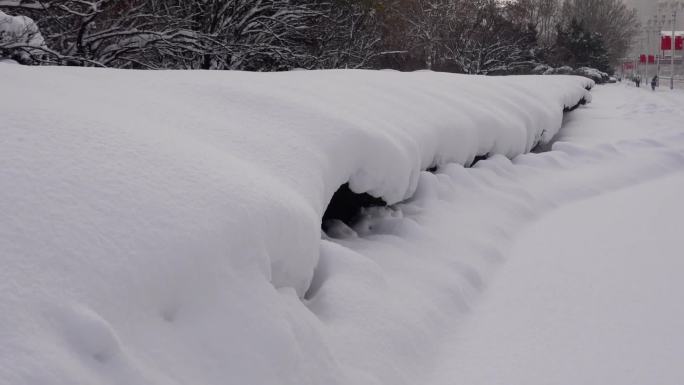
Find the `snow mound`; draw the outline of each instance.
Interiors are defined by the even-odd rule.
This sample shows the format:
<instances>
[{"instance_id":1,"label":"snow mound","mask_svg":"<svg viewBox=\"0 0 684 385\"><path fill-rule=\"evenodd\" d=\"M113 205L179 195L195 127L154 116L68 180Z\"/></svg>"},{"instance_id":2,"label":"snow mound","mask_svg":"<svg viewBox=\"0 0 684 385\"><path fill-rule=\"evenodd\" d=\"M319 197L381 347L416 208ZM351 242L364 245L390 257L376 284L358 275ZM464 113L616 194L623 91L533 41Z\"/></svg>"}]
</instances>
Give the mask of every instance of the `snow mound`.
<instances>
[{"instance_id":1,"label":"snow mound","mask_svg":"<svg viewBox=\"0 0 684 385\"><path fill-rule=\"evenodd\" d=\"M311 384L344 383L349 373L330 350L322 318L302 305L301 297L309 290L320 255L336 254L335 246L320 242L320 220L333 193L345 182L356 193L366 192L391 204L428 193L416 190L426 168L450 164L469 164L476 156L487 154L511 159L552 138L561 126L564 110L590 99L591 80L572 76L479 77L428 72L404 73L385 71L299 71L287 73L196 72L156 72L2 66L3 90L0 94L0 213L0 257L0 357L12 357L11 364L0 362L1 383L170 384L180 383ZM370 261L358 271L372 288L379 275ZM336 262L344 269L357 269L355 253L348 250L346 260ZM358 367L354 383L373 383Z\"/></svg>"}]
</instances>

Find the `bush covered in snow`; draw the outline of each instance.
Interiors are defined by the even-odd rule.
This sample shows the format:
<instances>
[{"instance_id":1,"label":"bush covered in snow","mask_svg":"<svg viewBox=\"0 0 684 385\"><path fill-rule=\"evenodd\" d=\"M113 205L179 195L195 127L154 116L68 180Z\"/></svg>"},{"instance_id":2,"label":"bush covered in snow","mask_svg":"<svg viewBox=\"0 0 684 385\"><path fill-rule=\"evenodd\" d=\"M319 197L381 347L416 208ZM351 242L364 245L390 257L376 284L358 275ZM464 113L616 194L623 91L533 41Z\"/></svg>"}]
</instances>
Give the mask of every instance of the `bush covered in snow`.
<instances>
[{"instance_id":1,"label":"bush covered in snow","mask_svg":"<svg viewBox=\"0 0 684 385\"><path fill-rule=\"evenodd\" d=\"M610 75L597 69L588 67L582 67L575 69L569 66L563 66L558 68L554 68L548 65L542 64L533 69L533 74L552 75L574 75L588 78L594 81L595 83L600 84L606 83L610 79Z\"/></svg>"},{"instance_id":2,"label":"bush covered in snow","mask_svg":"<svg viewBox=\"0 0 684 385\"><path fill-rule=\"evenodd\" d=\"M546 72L553 68L552 67L548 65L544 64L540 64L538 65L532 69L531 73L537 75L541 75L546 74Z\"/></svg>"},{"instance_id":3,"label":"bush covered in snow","mask_svg":"<svg viewBox=\"0 0 684 385\"><path fill-rule=\"evenodd\" d=\"M569 66L562 66L555 69L555 74L568 75L572 74L573 72L573 68Z\"/></svg>"},{"instance_id":4,"label":"bush covered in snow","mask_svg":"<svg viewBox=\"0 0 684 385\"><path fill-rule=\"evenodd\" d=\"M608 81L610 77L610 75L597 69L588 67L581 67L576 69L573 74L586 77L591 79L600 84L604 83Z\"/></svg>"},{"instance_id":5,"label":"bush covered in snow","mask_svg":"<svg viewBox=\"0 0 684 385\"><path fill-rule=\"evenodd\" d=\"M15 60L23 64L31 64L38 58L44 55L46 47L45 41L37 25L31 18L24 16L12 16L0 11L0 59L7 58Z\"/></svg>"}]
</instances>

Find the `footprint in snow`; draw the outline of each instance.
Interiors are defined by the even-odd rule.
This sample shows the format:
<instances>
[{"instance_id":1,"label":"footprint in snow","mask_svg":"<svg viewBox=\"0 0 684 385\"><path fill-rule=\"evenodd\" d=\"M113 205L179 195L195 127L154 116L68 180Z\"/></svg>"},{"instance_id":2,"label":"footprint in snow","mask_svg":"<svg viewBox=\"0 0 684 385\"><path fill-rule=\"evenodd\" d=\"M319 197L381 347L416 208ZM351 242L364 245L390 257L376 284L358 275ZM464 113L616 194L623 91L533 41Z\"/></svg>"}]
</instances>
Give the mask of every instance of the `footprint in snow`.
<instances>
[{"instance_id":1,"label":"footprint in snow","mask_svg":"<svg viewBox=\"0 0 684 385\"><path fill-rule=\"evenodd\" d=\"M76 352L89 357L100 363L107 363L121 353L121 344L112 326L96 312L89 308L79 304L73 304L56 310L56 317L66 340Z\"/></svg>"}]
</instances>

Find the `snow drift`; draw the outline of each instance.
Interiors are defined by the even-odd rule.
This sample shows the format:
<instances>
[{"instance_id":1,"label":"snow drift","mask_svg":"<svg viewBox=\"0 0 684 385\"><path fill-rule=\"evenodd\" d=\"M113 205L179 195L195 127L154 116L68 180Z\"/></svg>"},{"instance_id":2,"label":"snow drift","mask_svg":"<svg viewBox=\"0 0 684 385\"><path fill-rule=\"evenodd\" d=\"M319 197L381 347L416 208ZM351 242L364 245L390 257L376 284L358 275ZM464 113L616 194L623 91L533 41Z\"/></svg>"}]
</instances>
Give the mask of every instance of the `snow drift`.
<instances>
[{"instance_id":1,"label":"snow drift","mask_svg":"<svg viewBox=\"0 0 684 385\"><path fill-rule=\"evenodd\" d=\"M350 368L330 346L319 312L311 312L300 300L309 288L321 253L329 254L338 248L320 240L320 219L334 192L347 181L353 191L379 197L392 204L415 196L422 169L449 164L467 164L481 154L513 158L552 138L561 126L564 110L590 98L591 79L566 76L479 77L425 72L330 71L278 73L202 72L155 72L2 66L0 101L0 259L0 381L10 383L300 384L373 383L372 368ZM368 264L359 274L375 277L373 264Z\"/></svg>"}]
</instances>

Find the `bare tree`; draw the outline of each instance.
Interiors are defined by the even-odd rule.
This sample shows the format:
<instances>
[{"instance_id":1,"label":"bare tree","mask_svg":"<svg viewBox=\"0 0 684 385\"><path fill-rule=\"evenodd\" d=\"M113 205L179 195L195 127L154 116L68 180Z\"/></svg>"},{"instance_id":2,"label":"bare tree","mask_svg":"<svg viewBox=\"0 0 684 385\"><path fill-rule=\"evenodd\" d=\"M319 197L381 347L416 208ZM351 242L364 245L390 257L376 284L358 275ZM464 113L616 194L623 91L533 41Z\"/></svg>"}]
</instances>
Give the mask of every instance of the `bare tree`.
<instances>
[{"instance_id":1,"label":"bare tree","mask_svg":"<svg viewBox=\"0 0 684 385\"><path fill-rule=\"evenodd\" d=\"M49 51L49 61L60 64L73 64L128 68L195 68L218 69L283 69L297 66L302 63L311 66L316 61L307 50L307 32L315 23L311 20L321 13L304 4L298 4L288 0L31 0L0 0L0 6L22 11L34 17L45 33L46 39L54 51Z\"/></svg>"},{"instance_id":2,"label":"bare tree","mask_svg":"<svg viewBox=\"0 0 684 385\"><path fill-rule=\"evenodd\" d=\"M556 27L561 19L561 4L560 0L519 0L507 4L505 8L509 18L515 23L519 25L531 25L538 31L538 40L540 45L546 47L553 45L556 33Z\"/></svg>"},{"instance_id":3,"label":"bare tree","mask_svg":"<svg viewBox=\"0 0 684 385\"><path fill-rule=\"evenodd\" d=\"M201 67L208 69L284 69L299 66L303 63L307 67L314 61L306 48L305 43L308 37L308 32L313 29L313 20L322 14L308 4L300 4L287 0L193 0L182 2L187 4L187 15L194 19L194 28L211 42L212 48L202 58Z\"/></svg>"},{"instance_id":4,"label":"bare tree","mask_svg":"<svg viewBox=\"0 0 684 385\"><path fill-rule=\"evenodd\" d=\"M535 49L537 42L537 31L531 23L519 24L512 19L506 5L494 0L481 0L472 2L474 9L468 28L462 30L455 44L449 46L451 58L458 64L462 72L476 74L502 74L528 71L536 64Z\"/></svg>"},{"instance_id":5,"label":"bare tree","mask_svg":"<svg viewBox=\"0 0 684 385\"><path fill-rule=\"evenodd\" d=\"M98 0L49 0L28 2L24 1L2 0L6 2L13 1L12 8L20 8L32 15L40 26L51 50L44 50L44 61L57 64L71 64L119 67L159 68L162 62L153 58L184 56L191 52L201 52L203 45L201 40L195 32L187 28L183 20L172 17L169 7L155 9L162 1Z\"/></svg>"},{"instance_id":6,"label":"bare tree","mask_svg":"<svg viewBox=\"0 0 684 385\"><path fill-rule=\"evenodd\" d=\"M381 45L382 39L377 4L363 1L343 1L333 0L319 2L315 8L321 13L316 27L312 30L308 39L308 45L313 48L312 53L316 58L316 68L366 68L371 67L378 57L392 53L384 51Z\"/></svg>"}]
</instances>

